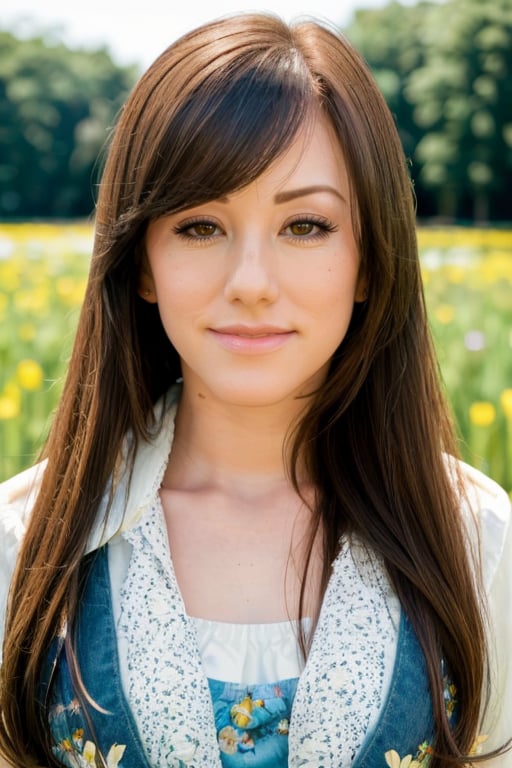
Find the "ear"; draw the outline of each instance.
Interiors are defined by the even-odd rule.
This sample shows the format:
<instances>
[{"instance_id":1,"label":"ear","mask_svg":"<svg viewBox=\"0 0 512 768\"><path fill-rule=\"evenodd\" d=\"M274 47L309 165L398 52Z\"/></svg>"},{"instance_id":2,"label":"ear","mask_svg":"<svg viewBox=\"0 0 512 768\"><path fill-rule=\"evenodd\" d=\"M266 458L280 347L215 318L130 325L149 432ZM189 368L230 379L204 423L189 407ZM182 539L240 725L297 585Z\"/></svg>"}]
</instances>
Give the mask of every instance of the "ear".
<instances>
[{"instance_id":1,"label":"ear","mask_svg":"<svg viewBox=\"0 0 512 768\"><path fill-rule=\"evenodd\" d=\"M362 303L366 301L368 297L368 285L366 275L362 274L359 274L354 298L354 303Z\"/></svg>"},{"instance_id":2,"label":"ear","mask_svg":"<svg viewBox=\"0 0 512 768\"><path fill-rule=\"evenodd\" d=\"M153 278L147 266L143 265L140 272L138 283L137 292L140 297L149 303L153 304L157 303L157 298Z\"/></svg>"}]
</instances>

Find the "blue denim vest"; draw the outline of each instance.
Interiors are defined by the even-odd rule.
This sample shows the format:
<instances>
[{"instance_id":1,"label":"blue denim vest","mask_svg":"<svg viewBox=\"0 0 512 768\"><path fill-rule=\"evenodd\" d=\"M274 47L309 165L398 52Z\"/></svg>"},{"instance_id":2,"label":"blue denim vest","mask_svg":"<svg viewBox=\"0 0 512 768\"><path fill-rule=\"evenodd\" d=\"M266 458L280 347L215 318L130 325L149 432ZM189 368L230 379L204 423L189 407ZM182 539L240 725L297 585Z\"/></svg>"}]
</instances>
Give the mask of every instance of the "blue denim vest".
<instances>
[{"instance_id":1,"label":"blue denim vest","mask_svg":"<svg viewBox=\"0 0 512 768\"><path fill-rule=\"evenodd\" d=\"M109 767L119 764L119 768L155 768L148 763L133 716L122 688L115 627L112 609L107 545L90 558L87 577L76 621L75 631L77 660L86 690L97 706L77 698L62 641L57 641L49 657L46 678L41 690L57 759L70 768L92 764L94 748L106 757L110 754ZM385 753L394 749L402 758L411 755L427 766L429 745L433 739L434 727L431 697L424 657L412 627L402 611L395 664L391 684L376 727L369 733L355 758L352 768L386 768ZM121 756L116 751L116 745L125 745Z\"/></svg>"}]
</instances>

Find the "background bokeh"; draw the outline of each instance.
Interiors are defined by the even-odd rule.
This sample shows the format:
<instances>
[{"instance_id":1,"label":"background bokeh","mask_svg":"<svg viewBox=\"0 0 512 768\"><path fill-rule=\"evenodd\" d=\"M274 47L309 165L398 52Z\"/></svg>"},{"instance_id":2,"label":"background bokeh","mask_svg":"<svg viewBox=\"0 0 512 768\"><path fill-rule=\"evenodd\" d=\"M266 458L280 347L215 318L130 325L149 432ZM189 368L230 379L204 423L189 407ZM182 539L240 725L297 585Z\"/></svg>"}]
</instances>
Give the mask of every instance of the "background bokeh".
<instances>
[{"instance_id":1,"label":"background bokeh","mask_svg":"<svg viewBox=\"0 0 512 768\"><path fill-rule=\"evenodd\" d=\"M460 435L461 452L465 459L489 473L510 491L512 487L512 0L451 0L402 4L373 0L363 9L353 0L339 12L326 1L314 11L339 25L369 62L395 118L409 163L418 204L418 233L426 293L442 377ZM163 48L161 23L148 16L139 28L139 42L127 50L120 41L129 40L129 12L124 27L118 10L117 38L110 40L94 2L81 14L83 41L80 37L80 16L72 29L56 26L54 18L23 14L29 6L18 1L9 16L9 0L0 20L0 480L32 463L40 448L59 395L85 285L92 244L94 202L103 151L117 113L140 72ZM192 2L187 18L168 18L167 42L202 20ZM284 0L281 8L273 2L273 10L291 18L308 10ZM242 6L220 5L207 11L210 18ZM95 13L95 33L86 32Z\"/></svg>"}]
</instances>

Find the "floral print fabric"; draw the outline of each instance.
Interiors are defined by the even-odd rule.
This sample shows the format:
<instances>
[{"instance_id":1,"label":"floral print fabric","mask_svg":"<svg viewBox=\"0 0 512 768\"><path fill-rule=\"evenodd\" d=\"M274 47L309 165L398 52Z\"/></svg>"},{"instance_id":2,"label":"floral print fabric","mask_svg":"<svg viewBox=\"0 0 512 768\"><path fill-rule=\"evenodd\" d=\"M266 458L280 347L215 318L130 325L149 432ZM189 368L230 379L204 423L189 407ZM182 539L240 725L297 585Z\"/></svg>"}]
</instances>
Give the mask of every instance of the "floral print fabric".
<instances>
[{"instance_id":1,"label":"floral print fabric","mask_svg":"<svg viewBox=\"0 0 512 768\"><path fill-rule=\"evenodd\" d=\"M221 768L211 700L207 680L203 673L193 623L188 620L171 564L161 506L158 498L136 527L123 535L134 547L121 597L121 612L117 633L125 638L127 680L123 682L148 760L151 765L181 768L182 764L215 768Z\"/></svg>"},{"instance_id":2,"label":"floral print fabric","mask_svg":"<svg viewBox=\"0 0 512 768\"><path fill-rule=\"evenodd\" d=\"M327 768L344 768L351 765L367 734L377 722L388 688L395 654L400 612L399 603L388 582L381 564L366 548L353 541L351 546L345 544L334 563L332 575L325 594L320 617L304 672L300 679L292 713L292 725L289 738L290 768L312 768L321 764Z\"/></svg>"},{"instance_id":3,"label":"floral print fabric","mask_svg":"<svg viewBox=\"0 0 512 768\"><path fill-rule=\"evenodd\" d=\"M96 764L97 748L93 741L85 738L85 731L81 705L76 698L65 704L60 702L49 709L49 723L54 741L53 752L56 758L67 768L95 768ZM125 750L125 745L113 744L109 750L106 759L106 768L121 768L120 764Z\"/></svg>"},{"instance_id":4,"label":"floral print fabric","mask_svg":"<svg viewBox=\"0 0 512 768\"><path fill-rule=\"evenodd\" d=\"M195 767L220 768L221 764L211 696L202 665L193 623L187 616L171 563L160 501L158 496L135 527L123 534L133 548L121 597L118 630L123 647L127 653L123 682L145 750L152 765L178 765L178 759ZM320 756L326 768L343 768L350 766L368 731L376 723L391 678L397 639L400 608L377 559L356 543L343 547L335 562L307 663L298 683L289 726L290 767L317 766Z\"/></svg>"},{"instance_id":5,"label":"floral print fabric","mask_svg":"<svg viewBox=\"0 0 512 768\"><path fill-rule=\"evenodd\" d=\"M328 680L336 664L344 666L344 653L331 657L331 646L317 645L322 634L317 631L307 664L297 684L297 692L288 717L295 681L266 687L229 685L207 681L200 662L198 676L191 687L192 696L179 680L181 669L166 679L177 686L168 699L166 714L176 735L165 742L169 747L164 765L174 768L253 764L258 739L261 759L269 759L265 745L274 751L273 760L282 759L287 765L285 751L274 748L285 744L286 730L295 740L296 748L289 739L288 766L340 768L340 754L332 746L332 733L353 714L342 709L329 709L329 697L350 695L352 689L342 685L341 676ZM94 559L79 627L87 642L78 648L87 671L85 680L98 686L95 698L99 702L113 690L118 691L109 701L106 722L90 706L86 716L74 695L64 654L59 653L56 666L59 684L52 686L49 698L49 722L54 740L56 757L68 768L92 765L99 760L94 733L100 738L107 768L142 768L161 764L145 758L141 746L148 741L126 714L134 709L119 686L120 674L116 652L115 611L109 599L109 568L106 549L102 556ZM422 701L428 702L428 685L418 644L408 621L401 615L391 686L385 700L377 709L376 726L369 726L363 734L363 745L347 766L406 768L409 764L428 763L433 725L428 704L419 716ZM336 561L323 605L319 628L331 621L333 588L344 597L336 603L351 604L348 573L359 574L359 590L380 583L382 571L363 547L345 548ZM172 649L168 658L178 659L187 674L199 656L197 639L183 631L184 648ZM154 572L146 571L146 581L151 590L145 594L159 616L183 628L179 615L170 617L167 603L156 599ZM159 632L159 623L154 621L151 632L145 632L145 661L166 670L165 660L154 656L155 636L161 644L168 634ZM195 728L203 702L210 713L213 738ZM154 681L153 677L140 692L148 704L146 712L155 716L153 725L162 724L161 710L154 711L149 694ZM456 691L446 676L446 711L456 717ZM313 712L302 712L298 708L300 687L312 692ZM346 635L366 629L363 608L358 614L353 605L349 613L355 624ZM93 619L100 632L97 646L94 633L89 636L85 630ZM326 726L323 732L315 731L311 725L319 714ZM406 703L421 690L422 695L413 709ZM154 731L148 735L158 742L160 732ZM178 592L176 597L178 610L182 606ZM205 757L210 749L214 763ZM186 626L195 626L185 615Z\"/></svg>"},{"instance_id":6,"label":"floral print fabric","mask_svg":"<svg viewBox=\"0 0 512 768\"><path fill-rule=\"evenodd\" d=\"M286 768L288 764L288 737L291 709L297 683L297 679L248 686L209 680L209 685L212 698L221 760L223 768L241 768L249 763L256 768Z\"/></svg>"}]
</instances>

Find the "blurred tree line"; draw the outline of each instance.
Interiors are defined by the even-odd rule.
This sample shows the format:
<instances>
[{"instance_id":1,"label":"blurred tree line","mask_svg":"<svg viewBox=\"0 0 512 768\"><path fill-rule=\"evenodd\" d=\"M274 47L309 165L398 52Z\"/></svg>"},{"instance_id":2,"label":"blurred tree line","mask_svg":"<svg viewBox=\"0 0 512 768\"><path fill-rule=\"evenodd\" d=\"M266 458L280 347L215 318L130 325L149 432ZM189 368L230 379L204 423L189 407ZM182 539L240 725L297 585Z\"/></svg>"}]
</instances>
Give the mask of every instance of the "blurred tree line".
<instances>
[{"instance_id":1,"label":"blurred tree line","mask_svg":"<svg viewBox=\"0 0 512 768\"><path fill-rule=\"evenodd\" d=\"M87 216L93 209L98 156L108 136L108 132L137 75L135 67L117 67L106 50L71 50L64 45L47 41L44 36L21 41L8 31L0 31L0 219L43 217L69 218Z\"/></svg>"},{"instance_id":2,"label":"blurred tree line","mask_svg":"<svg viewBox=\"0 0 512 768\"><path fill-rule=\"evenodd\" d=\"M366 58L394 115L411 168L420 218L441 217L447 220L512 221L512 0L447 0L439 4L425 0L406 7L393 0L381 9L358 10L345 33ZM0 219L36 217L73 217L89 215L93 207L94 186L98 176L97 160L119 109L138 75L136 68L117 67L105 50L90 52L69 50L63 45L47 45L43 38L20 41L7 31L0 32Z\"/></svg>"},{"instance_id":3,"label":"blurred tree line","mask_svg":"<svg viewBox=\"0 0 512 768\"><path fill-rule=\"evenodd\" d=\"M414 180L420 217L440 216L450 220L512 220L512 0L446 0L442 3L421 2L407 8L394 1L381 9L358 11L346 33L368 62L395 117L407 157L411 159L411 174Z\"/></svg>"}]
</instances>

